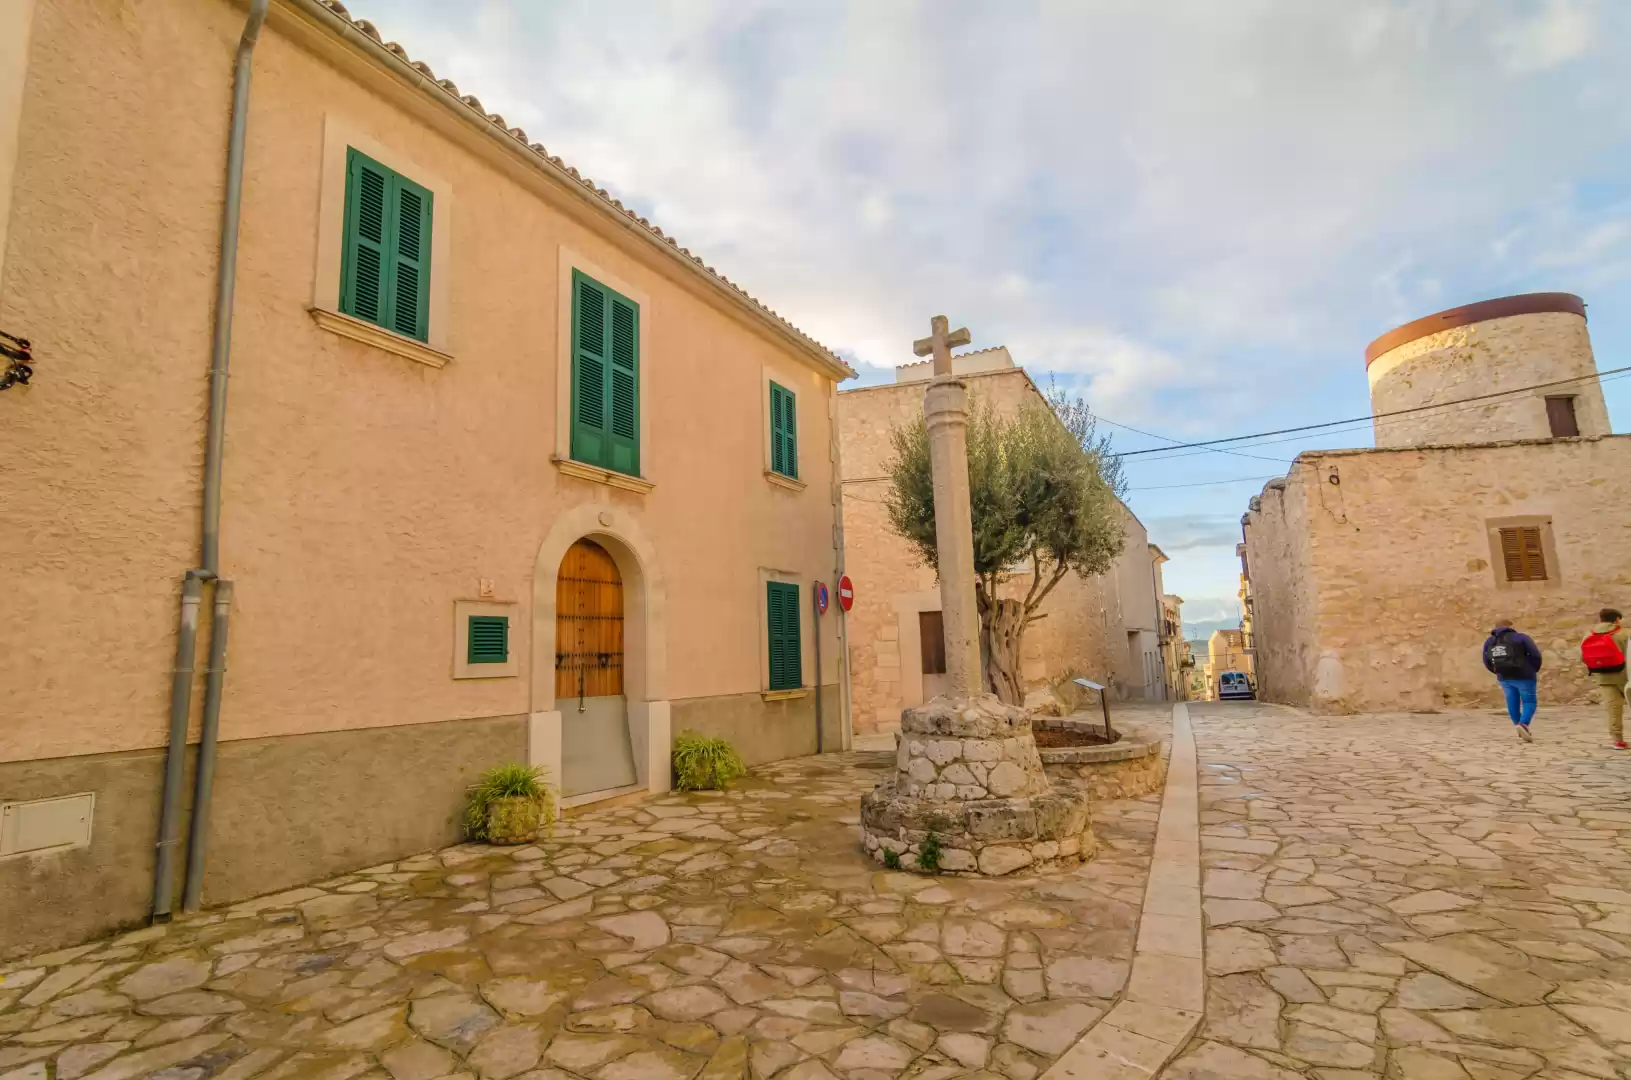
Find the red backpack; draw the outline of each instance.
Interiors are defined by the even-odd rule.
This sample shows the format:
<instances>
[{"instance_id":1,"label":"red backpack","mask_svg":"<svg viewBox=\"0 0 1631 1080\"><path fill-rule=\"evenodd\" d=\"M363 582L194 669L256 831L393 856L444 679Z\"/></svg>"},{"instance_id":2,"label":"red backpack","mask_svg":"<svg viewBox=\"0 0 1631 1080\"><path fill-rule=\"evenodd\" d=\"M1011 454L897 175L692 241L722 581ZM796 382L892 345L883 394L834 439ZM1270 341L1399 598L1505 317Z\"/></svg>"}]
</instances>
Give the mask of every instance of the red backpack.
<instances>
[{"instance_id":1,"label":"red backpack","mask_svg":"<svg viewBox=\"0 0 1631 1080\"><path fill-rule=\"evenodd\" d=\"M1618 631L1617 626L1615 631L1607 632L1594 632L1584 639L1581 646L1581 658L1591 673L1616 673L1625 670L1625 654L1614 641L1613 634Z\"/></svg>"}]
</instances>

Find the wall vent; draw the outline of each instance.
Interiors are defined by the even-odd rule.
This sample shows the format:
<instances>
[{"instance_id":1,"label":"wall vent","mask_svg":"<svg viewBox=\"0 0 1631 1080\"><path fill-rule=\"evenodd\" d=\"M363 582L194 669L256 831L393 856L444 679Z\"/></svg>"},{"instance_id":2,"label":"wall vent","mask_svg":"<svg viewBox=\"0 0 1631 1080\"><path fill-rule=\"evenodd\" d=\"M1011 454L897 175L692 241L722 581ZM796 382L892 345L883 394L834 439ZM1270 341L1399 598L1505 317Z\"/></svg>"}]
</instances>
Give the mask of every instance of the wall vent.
<instances>
[{"instance_id":1,"label":"wall vent","mask_svg":"<svg viewBox=\"0 0 1631 1080\"><path fill-rule=\"evenodd\" d=\"M86 846L90 844L95 797L92 792L30 801L0 803L0 857L52 850Z\"/></svg>"}]
</instances>

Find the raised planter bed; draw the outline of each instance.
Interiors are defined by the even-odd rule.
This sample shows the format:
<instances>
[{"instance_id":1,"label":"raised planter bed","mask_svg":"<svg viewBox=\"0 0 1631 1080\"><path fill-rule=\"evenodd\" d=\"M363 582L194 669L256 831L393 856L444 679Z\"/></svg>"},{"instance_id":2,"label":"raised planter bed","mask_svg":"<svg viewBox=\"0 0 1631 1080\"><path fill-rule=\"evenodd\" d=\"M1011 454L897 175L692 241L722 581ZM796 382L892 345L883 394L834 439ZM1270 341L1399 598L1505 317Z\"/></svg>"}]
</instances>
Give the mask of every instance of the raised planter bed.
<instances>
[{"instance_id":1,"label":"raised planter bed","mask_svg":"<svg viewBox=\"0 0 1631 1080\"><path fill-rule=\"evenodd\" d=\"M1038 747L1046 775L1056 784L1068 784L1087 791L1094 800L1136 798L1161 790L1166 777L1166 762L1162 752L1164 738L1131 726L1117 729L1119 737L1115 742L1072 746ZM1104 738L1104 726L1096 717L1085 715L1077 717L1034 719L1034 726L1039 736L1038 742L1050 741L1042 732L1078 733L1087 738Z\"/></svg>"}]
</instances>

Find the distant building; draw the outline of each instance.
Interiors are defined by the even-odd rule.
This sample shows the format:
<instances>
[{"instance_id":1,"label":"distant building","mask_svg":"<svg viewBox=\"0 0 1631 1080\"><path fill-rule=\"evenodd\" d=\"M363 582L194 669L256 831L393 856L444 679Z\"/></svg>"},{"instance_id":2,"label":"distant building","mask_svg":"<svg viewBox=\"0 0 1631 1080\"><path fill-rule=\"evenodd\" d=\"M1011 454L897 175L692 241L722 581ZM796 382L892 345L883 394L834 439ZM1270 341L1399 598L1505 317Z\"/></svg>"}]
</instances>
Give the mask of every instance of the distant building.
<instances>
[{"instance_id":1,"label":"distant building","mask_svg":"<svg viewBox=\"0 0 1631 1080\"><path fill-rule=\"evenodd\" d=\"M893 728L903 707L919 704L944 689L944 654L940 646L940 595L934 573L890 527L886 505L892 429L921 419L928 361L897 367L895 384L852 389L837 396L847 571L855 584L856 600L847 620L853 687L854 729L864 732ZM1042 618L1026 629L1021 675L1030 691L1074 675L1107 684L1116 699L1162 700L1168 695L1161 654L1159 562L1166 558L1149 541L1143 525L1127 510L1124 553L1106 574L1090 579L1068 574L1042 604ZM966 379L972 397L1010 415L1027 403L1043 405L1046 399L1005 348L998 347L954 356L954 371ZM1017 568L1009 587L1024 590L1031 578Z\"/></svg>"},{"instance_id":2,"label":"distant building","mask_svg":"<svg viewBox=\"0 0 1631 1080\"><path fill-rule=\"evenodd\" d=\"M1172 700L1188 700L1185 664L1187 651L1182 632L1181 608L1183 601L1181 597L1171 594L1162 594L1162 620L1160 636L1161 653L1164 667L1165 684ZM1163 554L1161 561L1167 561Z\"/></svg>"},{"instance_id":3,"label":"distant building","mask_svg":"<svg viewBox=\"0 0 1631 1080\"><path fill-rule=\"evenodd\" d=\"M1594 690L1578 660L1577 646L1602 605L1631 605L1631 484L1626 471L1631 436L1612 435L1580 297L1551 293L1508 297L1441 312L1383 334L1365 352L1374 412L1387 415L1375 420L1375 449L1304 452L1285 477L1270 481L1242 519L1250 626L1262 697L1333 713L1496 704L1500 692L1481 662L1481 644L1495 619L1508 616L1536 640L1546 659L1541 680L1542 702L1586 702Z\"/></svg>"}]
</instances>

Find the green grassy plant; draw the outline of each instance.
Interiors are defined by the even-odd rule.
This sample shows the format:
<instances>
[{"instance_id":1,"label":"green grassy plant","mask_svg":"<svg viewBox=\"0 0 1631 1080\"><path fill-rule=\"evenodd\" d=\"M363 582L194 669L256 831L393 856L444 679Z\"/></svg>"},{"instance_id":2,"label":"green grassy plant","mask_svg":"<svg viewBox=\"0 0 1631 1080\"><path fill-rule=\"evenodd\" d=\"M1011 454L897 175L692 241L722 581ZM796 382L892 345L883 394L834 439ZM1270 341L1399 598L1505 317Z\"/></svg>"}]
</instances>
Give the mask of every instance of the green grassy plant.
<instances>
[{"instance_id":1,"label":"green grassy plant","mask_svg":"<svg viewBox=\"0 0 1631 1080\"><path fill-rule=\"evenodd\" d=\"M717 737L706 737L691 731L684 731L675 739L673 749L673 763L677 788L682 791L701 790L725 790L731 781L746 772L746 768L737 752L727 740Z\"/></svg>"},{"instance_id":2,"label":"green grassy plant","mask_svg":"<svg viewBox=\"0 0 1631 1080\"><path fill-rule=\"evenodd\" d=\"M939 872L942 847L938 834L930 831L920 845L917 858L919 866L924 872L932 874Z\"/></svg>"},{"instance_id":3,"label":"green grassy plant","mask_svg":"<svg viewBox=\"0 0 1631 1080\"><path fill-rule=\"evenodd\" d=\"M469 790L465 814L465 827L470 840L488 840L487 835L490 805L498 800L509 798L530 798L538 804L540 812L540 822L546 826L554 820L554 804L550 786L542 779L543 769L510 762L485 771Z\"/></svg>"},{"instance_id":4,"label":"green grassy plant","mask_svg":"<svg viewBox=\"0 0 1631 1080\"><path fill-rule=\"evenodd\" d=\"M887 870L901 870L901 858L899 852L892 849L886 849L884 853L883 863Z\"/></svg>"}]
</instances>

